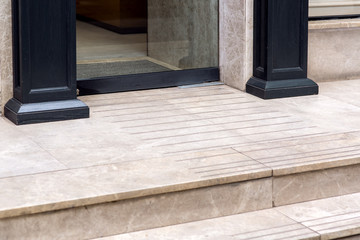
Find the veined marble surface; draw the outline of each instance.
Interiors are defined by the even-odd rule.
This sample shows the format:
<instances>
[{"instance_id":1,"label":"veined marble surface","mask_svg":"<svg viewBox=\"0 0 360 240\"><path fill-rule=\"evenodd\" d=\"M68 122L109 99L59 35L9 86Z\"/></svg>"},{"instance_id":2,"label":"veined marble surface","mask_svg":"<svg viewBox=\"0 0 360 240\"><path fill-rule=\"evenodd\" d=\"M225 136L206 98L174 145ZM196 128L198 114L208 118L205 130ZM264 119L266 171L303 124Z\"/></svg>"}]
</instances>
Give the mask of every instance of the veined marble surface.
<instances>
[{"instance_id":1,"label":"veined marble surface","mask_svg":"<svg viewBox=\"0 0 360 240\"><path fill-rule=\"evenodd\" d=\"M50 214L36 214L19 217L4 219L0 219L0 230L2 239L30 240L45 239L90 239L96 237L113 235L116 234L153 228L223 216L264 209L271 207L271 199L266 196L271 195L271 178L264 179L240 183L221 185L209 188L203 188L181 192L175 192L164 194L125 200L76 208L71 208L54 212Z\"/></svg>"},{"instance_id":2,"label":"veined marble surface","mask_svg":"<svg viewBox=\"0 0 360 240\"><path fill-rule=\"evenodd\" d=\"M219 23L220 27L220 36L219 42L220 54L220 77L223 82L228 85L238 89L245 90L246 83L252 75L253 63L253 0L244 0L240 1L236 0L228 0L224 1L220 1L220 19Z\"/></svg>"},{"instance_id":3,"label":"veined marble surface","mask_svg":"<svg viewBox=\"0 0 360 240\"><path fill-rule=\"evenodd\" d=\"M358 66L360 65L360 43L359 39L360 33L360 20L357 19L352 21L341 21L331 22L323 21L320 23L310 23L309 38L308 76L316 82L331 81L339 80L356 79L360 79L360 70Z\"/></svg>"},{"instance_id":4,"label":"veined marble surface","mask_svg":"<svg viewBox=\"0 0 360 240\"><path fill-rule=\"evenodd\" d=\"M360 219L359 215L360 207L360 193L343 196L280 207L269 210L265 210L225 217L161 228L102 238L100 240L138 240L146 239L150 240L157 239L192 239L196 240L209 239L224 239L228 240L243 239L270 240L291 239L298 240L302 239L313 240L342 239L342 237L350 237L345 239L359 239L360 229Z\"/></svg>"},{"instance_id":5,"label":"veined marble surface","mask_svg":"<svg viewBox=\"0 0 360 240\"><path fill-rule=\"evenodd\" d=\"M12 45L11 10L11 0L2 0L0 7L0 30L1 28L0 35L0 101L1 113L4 106L9 99L12 98L13 92L13 84L12 61Z\"/></svg>"},{"instance_id":6,"label":"veined marble surface","mask_svg":"<svg viewBox=\"0 0 360 240\"><path fill-rule=\"evenodd\" d=\"M348 195L298 204L286 206L278 208L279 211L284 214L307 227L321 234L322 238L320 239L336 239L347 236L358 235L360 234L360 193Z\"/></svg>"},{"instance_id":7,"label":"veined marble surface","mask_svg":"<svg viewBox=\"0 0 360 240\"><path fill-rule=\"evenodd\" d=\"M219 32L218 27L219 17L219 0L148 0L148 56L182 69L214 67L218 67L218 40Z\"/></svg>"},{"instance_id":8,"label":"veined marble surface","mask_svg":"<svg viewBox=\"0 0 360 240\"><path fill-rule=\"evenodd\" d=\"M360 179L360 164L357 164L346 167L326 169L318 171L311 171L304 173L273 178L273 202L274 206L281 206L301 202L348 194L360 192L360 185L359 187ZM358 163L360 160L358 157Z\"/></svg>"},{"instance_id":9,"label":"veined marble surface","mask_svg":"<svg viewBox=\"0 0 360 240\"><path fill-rule=\"evenodd\" d=\"M320 179L324 168L329 173L318 186L327 186L333 182L347 187L342 192L337 188L322 192L321 198L355 191L350 184L359 181L354 168L347 171L352 178L336 180L339 167L346 175L347 167L359 165L360 124L360 108L356 100L360 81L355 81L327 83L320 86L322 90L319 96L298 97L265 101L224 85L195 88L172 88L80 97L91 107L91 118L79 120L20 126L15 126L6 119L0 119L1 140L0 149L0 218L86 205L115 201L224 184L254 180L261 178L278 177L300 174L287 188L282 187L284 181L273 182L270 188L282 189L275 194L289 192L300 182L307 192L313 186L301 175L312 171L312 179ZM296 201L314 198L311 194ZM347 92L346 97L337 96L342 92ZM281 205L287 202L278 200ZM272 200L272 194L267 197Z\"/></svg>"}]
</instances>

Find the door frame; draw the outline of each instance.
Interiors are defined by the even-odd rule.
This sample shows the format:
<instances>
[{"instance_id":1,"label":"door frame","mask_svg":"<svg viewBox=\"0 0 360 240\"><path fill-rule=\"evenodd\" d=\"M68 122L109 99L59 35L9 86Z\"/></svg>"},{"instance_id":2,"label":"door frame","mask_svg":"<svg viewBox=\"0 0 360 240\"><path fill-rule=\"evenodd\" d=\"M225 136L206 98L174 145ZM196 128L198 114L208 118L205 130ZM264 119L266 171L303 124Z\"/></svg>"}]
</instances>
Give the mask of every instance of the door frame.
<instances>
[{"instance_id":1,"label":"door frame","mask_svg":"<svg viewBox=\"0 0 360 240\"><path fill-rule=\"evenodd\" d=\"M209 82L218 81L220 80L220 74L219 67L209 67L207 68L203 68L179 70L173 70L158 72L134 74L112 76L108 76L86 79L77 79L77 84L80 95L97 94L120 92L127 91L153 89L158 88L173 87L185 85L198 84ZM98 26L100 24L94 24Z\"/></svg>"}]
</instances>

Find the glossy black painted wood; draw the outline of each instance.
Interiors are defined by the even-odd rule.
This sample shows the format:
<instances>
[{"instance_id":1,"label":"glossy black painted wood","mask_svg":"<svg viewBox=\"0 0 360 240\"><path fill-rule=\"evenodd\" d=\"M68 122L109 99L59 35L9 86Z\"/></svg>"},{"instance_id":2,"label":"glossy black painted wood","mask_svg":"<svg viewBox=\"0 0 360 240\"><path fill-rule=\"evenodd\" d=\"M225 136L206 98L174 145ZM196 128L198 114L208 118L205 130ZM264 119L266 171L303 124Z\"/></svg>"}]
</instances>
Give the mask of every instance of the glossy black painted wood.
<instances>
[{"instance_id":1,"label":"glossy black painted wood","mask_svg":"<svg viewBox=\"0 0 360 240\"><path fill-rule=\"evenodd\" d=\"M13 18L13 36L14 42L13 46L14 52L14 99L11 99L5 106L5 116L17 124L40 122L68 119L87 117L89 116L89 110L87 106L76 99L76 26L75 1L71 0L12 0ZM53 105L48 103L53 101ZM47 107L40 107L43 105Z\"/></svg>"},{"instance_id":2,"label":"glossy black painted wood","mask_svg":"<svg viewBox=\"0 0 360 240\"><path fill-rule=\"evenodd\" d=\"M17 100L18 99L12 98L6 105L4 113L6 117L17 125L37 123L66 120L85 118L89 117L89 108L82 101L75 99L70 100L54 101L24 104Z\"/></svg>"},{"instance_id":3,"label":"glossy black painted wood","mask_svg":"<svg viewBox=\"0 0 360 240\"><path fill-rule=\"evenodd\" d=\"M136 90L152 89L157 88L172 87L184 85L197 84L206 82L219 81L219 68L204 68L202 69L181 70L162 72L127 75L121 76L98 78L83 80L78 80L78 88L81 95L108 93Z\"/></svg>"},{"instance_id":4,"label":"glossy black painted wood","mask_svg":"<svg viewBox=\"0 0 360 240\"><path fill-rule=\"evenodd\" d=\"M265 99L296 96L309 95L318 93L318 85L311 80L307 78L308 24L308 0L256 0L254 3L254 55L253 76L248 82L246 88L247 92Z\"/></svg>"},{"instance_id":5,"label":"glossy black painted wood","mask_svg":"<svg viewBox=\"0 0 360 240\"><path fill-rule=\"evenodd\" d=\"M358 14L352 14L348 15L339 15L323 16L309 17L309 20L312 21L326 20L337 19L343 19L360 18L360 15Z\"/></svg>"}]
</instances>

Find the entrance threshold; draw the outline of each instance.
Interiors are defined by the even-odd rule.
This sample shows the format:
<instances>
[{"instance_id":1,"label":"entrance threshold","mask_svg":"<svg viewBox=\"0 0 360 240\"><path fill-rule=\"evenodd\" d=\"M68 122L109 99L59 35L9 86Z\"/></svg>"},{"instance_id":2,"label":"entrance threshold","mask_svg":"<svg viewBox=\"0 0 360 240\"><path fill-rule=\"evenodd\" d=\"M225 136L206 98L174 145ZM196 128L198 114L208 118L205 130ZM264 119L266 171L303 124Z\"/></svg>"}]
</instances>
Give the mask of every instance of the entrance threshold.
<instances>
[{"instance_id":1,"label":"entrance threshold","mask_svg":"<svg viewBox=\"0 0 360 240\"><path fill-rule=\"evenodd\" d=\"M152 73L133 74L129 75L115 76L78 80L77 82L77 86L79 90L79 95L83 95L98 94L119 92L150 89L181 86L188 85L199 84L218 81L220 80L219 68L202 68L200 69L192 69L186 70L168 71Z\"/></svg>"}]
</instances>

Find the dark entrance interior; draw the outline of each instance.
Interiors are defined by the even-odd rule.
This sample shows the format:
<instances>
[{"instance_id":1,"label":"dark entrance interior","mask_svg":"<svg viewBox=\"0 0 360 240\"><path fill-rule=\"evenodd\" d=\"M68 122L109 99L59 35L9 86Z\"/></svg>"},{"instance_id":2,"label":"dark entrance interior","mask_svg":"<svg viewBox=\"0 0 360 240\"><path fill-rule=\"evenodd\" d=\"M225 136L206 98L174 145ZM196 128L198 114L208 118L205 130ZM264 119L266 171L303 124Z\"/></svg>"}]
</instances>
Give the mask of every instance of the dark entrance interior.
<instances>
[{"instance_id":1,"label":"dark entrance interior","mask_svg":"<svg viewBox=\"0 0 360 240\"><path fill-rule=\"evenodd\" d=\"M76 0L77 25L77 80L80 94L93 94L176 86L190 84L200 83L219 80L218 59L218 0L186 0L182 1L174 0Z\"/></svg>"}]
</instances>

